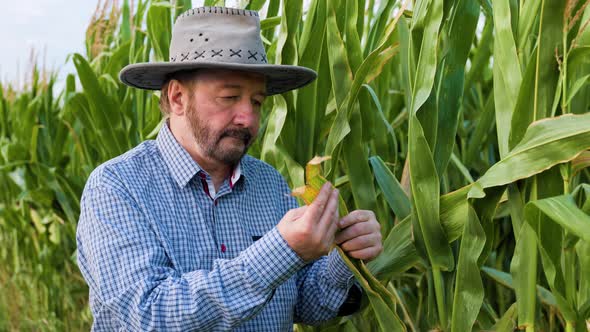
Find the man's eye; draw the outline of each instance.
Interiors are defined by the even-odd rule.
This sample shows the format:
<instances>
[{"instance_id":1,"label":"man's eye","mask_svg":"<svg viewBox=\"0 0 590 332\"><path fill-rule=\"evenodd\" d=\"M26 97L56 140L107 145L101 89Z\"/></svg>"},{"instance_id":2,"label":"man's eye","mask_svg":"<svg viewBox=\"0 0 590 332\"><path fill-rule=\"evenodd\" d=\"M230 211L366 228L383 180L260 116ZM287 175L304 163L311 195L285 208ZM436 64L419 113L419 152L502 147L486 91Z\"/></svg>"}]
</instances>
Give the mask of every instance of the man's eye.
<instances>
[{"instance_id":1,"label":"man's eye","mask_svg":"<svg viewBox=\"0 0 590 332\"><path fill-rule=\"evenodd\" d=\"M262 104L263 103L259 101L254 99L255 100L252 100L253 105L257 106L261 106Z\"/></svg>"},{"instance_id":2,"label":"man's eye","mask_svg":"<svg viewBox=\"0 0 590 332\"><path fill-rule=\"evenodd\" d=\"M236 100L240 97L238 96L222 96L224 97L220 97L226 100Z\"/></svg>"}]
</instances>

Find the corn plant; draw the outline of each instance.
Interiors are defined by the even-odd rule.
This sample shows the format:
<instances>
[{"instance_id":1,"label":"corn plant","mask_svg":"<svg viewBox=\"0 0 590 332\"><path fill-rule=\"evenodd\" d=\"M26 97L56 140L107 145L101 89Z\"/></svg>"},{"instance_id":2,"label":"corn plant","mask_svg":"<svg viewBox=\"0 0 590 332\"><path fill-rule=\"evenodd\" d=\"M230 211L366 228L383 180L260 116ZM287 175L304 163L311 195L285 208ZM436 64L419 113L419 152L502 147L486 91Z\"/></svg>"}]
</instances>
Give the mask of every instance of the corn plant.
<instances>
[{"instance_id":1,"label":"corn plant","mask_svg":"<svg viewBox=\"0 0 590 332\"><path fill-rule=\"evenodd\" d=\"M360 312L316 326L296 326L297 331L468 331L472 330L585 331L590 314L590 174L587 168L590 164L590 0L310 0L255 0L238 2L247 9L262 10L261 29L270 62L305 66L318 71L318 79L303 89L266 99L259 138L249 153L275 166L294 188L306 185L305 166L315 155L331 157L323 165L323 177L339 189L343 203L349 208L374 210L382 227L384 253L363 265L365 296ZM86 289L74 266L74 230L79 211L78 199L87 176L97 165L156 135L162 119L158 108L159 94L128 88L117 80L118 70L128 63L166 60L173 21L178 14L198 3L185 1L124 1L120 7L107 1L99 6L87 32L86 53L70 56L78 73L69 76L62 92L53 93L54 78L40 80L19 92L5 85L0 96L0 240L5 246L0 247L0 280L12 286L0 289L0 330L28 327L75 330L90 320L84 299ZM35 298L31 308L1 300L19 292ZM83 312L82 319L67 319L74 307ZM207 1L205 5L224 5L224 1Z\"/></svg>"}]
</instances>

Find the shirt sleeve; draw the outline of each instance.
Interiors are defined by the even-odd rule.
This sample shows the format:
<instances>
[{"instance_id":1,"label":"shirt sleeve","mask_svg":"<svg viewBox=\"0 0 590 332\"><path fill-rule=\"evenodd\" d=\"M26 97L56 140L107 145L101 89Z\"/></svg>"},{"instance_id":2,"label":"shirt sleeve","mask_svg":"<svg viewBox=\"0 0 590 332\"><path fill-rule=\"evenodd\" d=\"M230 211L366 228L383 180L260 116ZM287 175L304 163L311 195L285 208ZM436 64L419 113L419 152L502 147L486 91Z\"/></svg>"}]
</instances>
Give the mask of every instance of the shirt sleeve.
<instances>
[{"instance_id":1,"label":"shirt sleeve","mask_svg":"<svg viewBox=\"0 0 590 332\"><path fill-rule=\"evenodd\" d=\"M349 295L349 291L355 283L355 278L340 256L337 250L333 249L329 254L307 265L297 273L297 279L298 297L295 312L295 323L302 323L313 325L328 320L337 316L342 306ZM283 203L284 213L290 209L298 207L298 204L294 197L287 195L283 195L284 199ZM284 193L290 191L285 181L282 180L280 192Z\"/></svg>"},{"instance_id":2,"label":"shirt sleeve","mask_svg":"<svg viewBox=\"0 0 590 332\"><path fill-rule=\"evenodd\" d=\"M256 315L272 297L277 287L297 273L305 264L288 245L275 227L235 258L230 260L217 259L211 270L198 270L180 274L172 264L154 231L131 196L118 188L96 186L86 189L81 201L81 214L77 230L78 262L81 270L90 287L90 296L101 306L93 308L93 314L108 309L124 330L146 331L151 330L229 330Z\"/></svg>"},{"instance_id":3,"label":"shirt sleeve","mask_svg":"<svg viewBox=\"0 0 590 332\"><path fill-rule=\"evenodd\" d=\"M295 322L313 325L330 319L336 317L339 312L341 307L347 298L350 290L355 281L352 273L345 264L336 249L333 249L330 254L308 265L297 273L298 299L295 310Z\"/></svg>"}]
</instances>

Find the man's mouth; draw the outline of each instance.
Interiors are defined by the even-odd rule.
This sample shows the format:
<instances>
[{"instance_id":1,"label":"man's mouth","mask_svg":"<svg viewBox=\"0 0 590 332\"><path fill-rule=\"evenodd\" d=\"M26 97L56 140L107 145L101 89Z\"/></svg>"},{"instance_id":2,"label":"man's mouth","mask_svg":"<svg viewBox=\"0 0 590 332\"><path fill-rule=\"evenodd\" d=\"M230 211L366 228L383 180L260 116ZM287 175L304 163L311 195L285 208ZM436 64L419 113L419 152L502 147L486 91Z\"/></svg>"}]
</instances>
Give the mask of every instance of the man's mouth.
<instances>
[{"instance_id":1,"label":"man's mouth","mask_svg":"<svg viewBox=\"0 0 590 332\"><path fill-rule=\"evenodd\" d=\"M226 131L222 134L221 138L228 137L236 139L241 141L246 145L249 143L252 137L248 130L244 129L243 130L237 129L233 130L230 130Z\"/></svg>"}]
</instances>

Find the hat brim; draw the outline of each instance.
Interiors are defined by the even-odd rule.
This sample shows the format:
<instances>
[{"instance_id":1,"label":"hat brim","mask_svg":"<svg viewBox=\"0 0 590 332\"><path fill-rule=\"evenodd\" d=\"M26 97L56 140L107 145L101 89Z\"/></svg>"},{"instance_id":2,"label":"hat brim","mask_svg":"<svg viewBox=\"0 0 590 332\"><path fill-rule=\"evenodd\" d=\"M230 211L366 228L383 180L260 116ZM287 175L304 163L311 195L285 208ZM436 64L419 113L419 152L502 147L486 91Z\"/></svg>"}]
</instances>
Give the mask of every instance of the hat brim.
<instances>
[{"instance_id":1,"label":"hat brim","mask_svg":"<svg viewBox=\"0 0 590 332\"><path fill-rule=\"evenodd\" d=\"M306 67L287 65L261 64L242 64L199 61L201 62L171 63L167 62L153 63L140 63L128 65L122 69L119 75L120 80L125 84L137 88L151 90L159 90L169 76L176 72L203 68L220 69L226 69L251 72L262 74L266 77L266 94L269 95L279 94L302 87L312 82L317 76L316 72Z\"/></svg>"}]
</instances>

